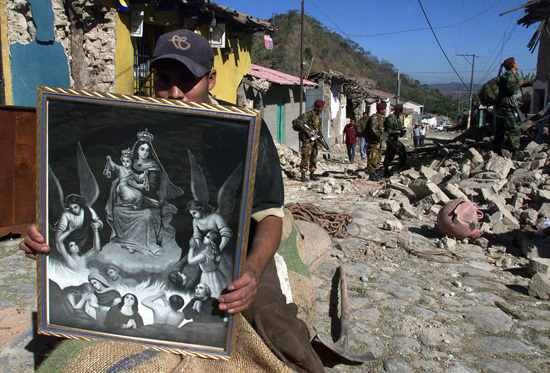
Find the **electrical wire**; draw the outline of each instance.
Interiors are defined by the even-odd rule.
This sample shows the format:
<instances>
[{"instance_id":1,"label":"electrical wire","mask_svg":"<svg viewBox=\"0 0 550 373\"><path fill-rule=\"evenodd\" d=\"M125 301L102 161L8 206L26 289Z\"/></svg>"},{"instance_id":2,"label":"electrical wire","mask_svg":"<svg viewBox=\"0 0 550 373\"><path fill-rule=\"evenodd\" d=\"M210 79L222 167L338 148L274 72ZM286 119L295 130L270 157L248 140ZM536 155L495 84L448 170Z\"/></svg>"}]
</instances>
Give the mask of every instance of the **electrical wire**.
<instances>
[{"instance_id":1,"label":"electrical wire","mask_svg":"<svg viewBox=\"0 0 550 373\"><path fill-rule=\"evenodd\" d=\"M424 15L429 26L439 47L442 52L455 73L464 86L469 92L471 90L470 89L463 80L451 62L439 41L436 34L434 29L433 29L428 17L421 2L421 0L418 0L418 2Z\"/></svg>"},{"instance_id":2,"label":"electrical wire","mask_svg":"<svg viewBox=\"0 0 550 373\"><path fill-rule=\"evenodd\" d=\"M458 23L451 25L441 26L426 28L419 28L404 30L373 34L349 34L342 30L338 24L329 17L313 0L309 0L312 4L316 8L334 25L336 30L337 30L347 37L363 37L365 38L383 36L397 34L435 29L442 29L453 28L464 24L480 16L488 11L494 7L498 4L504 0L499 0L488 8L477 14L476 15Z\"/></svg>"}]
</instances>

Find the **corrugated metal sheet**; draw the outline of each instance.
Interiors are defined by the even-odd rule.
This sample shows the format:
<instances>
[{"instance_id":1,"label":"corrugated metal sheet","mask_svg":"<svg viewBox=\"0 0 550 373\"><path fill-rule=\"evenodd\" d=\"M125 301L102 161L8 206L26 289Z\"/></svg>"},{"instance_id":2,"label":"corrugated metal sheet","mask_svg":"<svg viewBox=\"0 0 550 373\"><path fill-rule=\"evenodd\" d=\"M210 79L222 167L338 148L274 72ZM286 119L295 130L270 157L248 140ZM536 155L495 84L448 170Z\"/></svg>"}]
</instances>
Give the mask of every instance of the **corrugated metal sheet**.
<instances>
[{"instance_id":1,"label":"corrugated metal sheet","mask_svg":"<svg viewBox=\"0 0 550 373\"><path fill-rule=\"evenodd\" d=\"M272 83L283 85L300 85L300 78L295 76L271 69L260 66L259 65L251 64L251 70L248 75L255 78L264 79ZM316 87L317 83L304 79L303 82L304 86L309 86Z\"/></svg>"}]
</instances>

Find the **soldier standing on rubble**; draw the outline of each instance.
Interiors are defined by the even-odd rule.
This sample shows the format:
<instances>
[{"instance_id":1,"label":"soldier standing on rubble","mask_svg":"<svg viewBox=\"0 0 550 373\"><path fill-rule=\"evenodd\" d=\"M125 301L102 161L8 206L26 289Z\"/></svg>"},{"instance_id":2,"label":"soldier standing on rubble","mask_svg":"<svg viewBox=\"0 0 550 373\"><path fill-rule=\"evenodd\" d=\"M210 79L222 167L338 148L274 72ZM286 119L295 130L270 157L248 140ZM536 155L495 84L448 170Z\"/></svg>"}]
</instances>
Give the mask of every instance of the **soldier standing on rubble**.
<instances>
[{"instance_id":1,"label":"soldier standing on rubble","mask_svg":"<svg viewBox=\"0 0 550 373\"><path fill-rule=\"evenodd\" d=\"M500 154L503 147L512 152L513 156L517 156L520 144L521 131L515 116L516 104L512 97L517 94L524 81L517 77L518 65L513 57L511 57L503 61L502 66L506 69L506 73L498 80L499 94L497 99L496 110L497 119L496 122L496 131L494 140L493 149L496 153Z\"/></svg>"},{"instance_id":2,"label":"soldier standing on rubble","mask_svg":"<svg viewBox=\"0 0 550 373\"><path fill-rule=\"evenodd\" d=\"M380 181L380 176L375 173L381 162L381 149L382 141L381 133L385 132L384 126L386 111L386 102L381 102L376 105L377 112L368 119L366 126L365 132L368 133L367 160L368 160L367 171L369 175L369 180Z\"/></svg>"},{"instance_id":3,"label":"soldier standing on rubble","mask_svg":"<svg viewBox=\"0 0 550 373\"><path fill-rule=\"evenodd\" d=\"M407 158L406 148L404 144L399 141L399 137L405 135L406 131L403 122L402 114L403 114L403 104L396 104L394 107L394 112L388 116L384 124L385 131L388 135L388 141L384 163L384 177L388 177L391 176L389 169L391 163L395 157L396 154L399 154L399 168L403 168L406 166Z\"/></svg>"},{"instance_id":4,"label":"soldier standing on rubble","mask_svg":"<svg viewBox=\"0 0 550 373\"><path fill-rule=\"evenodd\" d=\"M306 182L308 180L306 174L309 165L310 177L311 180L317 180L320 178L314 173L317 168L317 162L318 148L320 145L318 140L311 140L312 133L303 126L307 125L312 129L321 137L323 137L322 132L321 115L322 111L323 113L325 102L319 99L314 102L314 106L313 110L304 113L296 119L296 126L299 131L299 140L301 143L301 150L300 148L301 158L300 169L302 182Z\"/></svg>"}]
</instances>

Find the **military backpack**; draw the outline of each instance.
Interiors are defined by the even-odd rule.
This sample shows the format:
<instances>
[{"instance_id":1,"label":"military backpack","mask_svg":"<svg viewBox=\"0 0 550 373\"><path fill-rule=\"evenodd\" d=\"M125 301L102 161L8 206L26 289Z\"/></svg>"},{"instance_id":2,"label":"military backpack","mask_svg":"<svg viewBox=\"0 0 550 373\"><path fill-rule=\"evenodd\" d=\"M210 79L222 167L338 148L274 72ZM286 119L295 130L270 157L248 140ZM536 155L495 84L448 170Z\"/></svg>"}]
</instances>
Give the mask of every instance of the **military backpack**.
<instances>
[{"instance_id":1,"label":"military backpack","mask_svg":"<svg viewBox=\"0 0 550 373\"><path fill-rule=\"evenodd\" d=\"M478 95L480 100L481 104L487 107L495 105L497 101L499 94L499 88L498 83L501 76L497 76L484 84L481 88Z\"/></svg>"}]
</instances>

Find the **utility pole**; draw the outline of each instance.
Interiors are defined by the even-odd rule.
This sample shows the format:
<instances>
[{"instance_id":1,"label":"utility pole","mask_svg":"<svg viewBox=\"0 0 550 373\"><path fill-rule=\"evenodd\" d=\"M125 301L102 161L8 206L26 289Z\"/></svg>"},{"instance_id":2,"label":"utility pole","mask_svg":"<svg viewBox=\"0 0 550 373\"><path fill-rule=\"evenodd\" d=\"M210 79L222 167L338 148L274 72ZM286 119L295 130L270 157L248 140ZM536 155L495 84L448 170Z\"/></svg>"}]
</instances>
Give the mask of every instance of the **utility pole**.
<instances>
[{"instance_id":1,"label":"utility pole","mask_svg":"<svg viewBox=\"0 0 550 373\"><path fill-rule=\"evenodd\" d=\"M400 92L400 73L398 69L397 77L397 81L396 98L396 105L399 104Z\"/></svg>"},{"instance_id":2,"label":"utility pole","mask_svg":"<svg viewBox=\"0 0 550 373\"><path fill-rule=\"evenodd\" d=\"M468 112L467 129L471 128L470 127L472 111L473 90L474 69L476 55L474 54L455 54L458 56L468 57L472 57L472 64L471 62L472 68L470 85L469 94L469 108Z\"/></svg>"},{"instance_id":3,"label":"utility pole","mask_svg":"<svg viewBox=\"0 0 550 373\"><path fill-rule=\"evenodd\" d=\"M300 53L300 108L299 110L300 116L303 112L303 64L304 58L303 53L304 47L303 49L304 35L304 1L302 0L301 5L301 30Z\"/></svg>"}]
</instances>

